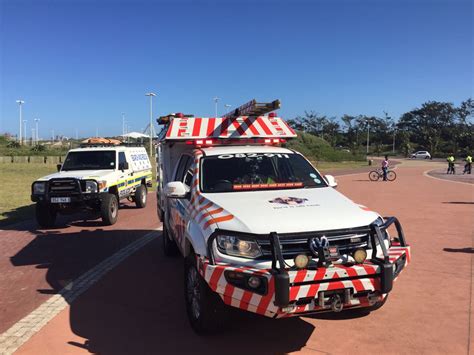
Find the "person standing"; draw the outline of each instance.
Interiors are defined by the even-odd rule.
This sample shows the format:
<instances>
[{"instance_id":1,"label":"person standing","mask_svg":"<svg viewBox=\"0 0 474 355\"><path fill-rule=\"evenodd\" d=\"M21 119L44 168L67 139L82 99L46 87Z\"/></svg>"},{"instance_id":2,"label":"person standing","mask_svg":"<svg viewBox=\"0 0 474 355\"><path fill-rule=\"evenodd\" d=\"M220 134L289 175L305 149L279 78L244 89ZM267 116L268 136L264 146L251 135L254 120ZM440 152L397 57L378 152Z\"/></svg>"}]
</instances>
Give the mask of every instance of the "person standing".
<instances>
[{"instance_id":1,"label":"person standing","mask_svg":"<svg viewBox=\"0 0 474 355\"><path fill-rule=\"evenodd\" d=\"M472 166L472 156L468 154L466 158L465 159L466 164L465 165L463 174L465 174L467 172L469 174L471 174Z\"/></svg>"},{"instance_id":2,"label":"person standing","mask_svg":"<svg viewBox=\"0 0 474 355\"><path fill-rule=\"evenodd\" d=\"M382 163L383 181L387 181L387 175L389 166L388 157L389 156L385 155L385 158Z\"/></svg>"},{"instance_id":3,"label":"person standing","mask_svg":"<svg viewBox=\"0 0 474 355\"><path fill-rule=\"evenodd\" d=\"M447 174L455 174L455 169L454 165L455 159L453 155L454 154L450 154L447 158L448 165Z\"/></svg>"}]
</instances>

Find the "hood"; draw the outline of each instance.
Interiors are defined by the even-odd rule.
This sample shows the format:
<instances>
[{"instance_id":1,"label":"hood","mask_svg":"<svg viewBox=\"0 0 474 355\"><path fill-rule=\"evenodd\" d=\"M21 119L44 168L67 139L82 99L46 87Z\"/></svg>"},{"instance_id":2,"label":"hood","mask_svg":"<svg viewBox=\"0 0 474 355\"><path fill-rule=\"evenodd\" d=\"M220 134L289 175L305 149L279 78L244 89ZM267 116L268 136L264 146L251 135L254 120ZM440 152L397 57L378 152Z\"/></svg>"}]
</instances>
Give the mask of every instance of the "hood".
<instances>
[{"instance_id":1,"label":"hood","mask_svg":"<svg viewBox=\"0 0 474 355\"><path fill-rule=\"evenodd\" d=\"M38 181L44 181L49 180L55 178L67 178L86 179L90 179L101 180L106 179L108 175L111 175L115 172L111 170L72 170L70 171L63 171L51 174L38 179Z\"/></svg>"},{"instance_id":2,"label":"hood","mask_svg":"<svg viewBox=\"0 0 474 355\"><path fill-rule=\"evenodd\" d=\"M219 222L218 228L257 234L266 234L274 231L278 233L292 233L338 229L359 227L368 225L378 218L378 214L358 205L331 187L305 189L238 192L202 194L208 199L235 217L231 221Z\"/></svg>"}]
</instances>

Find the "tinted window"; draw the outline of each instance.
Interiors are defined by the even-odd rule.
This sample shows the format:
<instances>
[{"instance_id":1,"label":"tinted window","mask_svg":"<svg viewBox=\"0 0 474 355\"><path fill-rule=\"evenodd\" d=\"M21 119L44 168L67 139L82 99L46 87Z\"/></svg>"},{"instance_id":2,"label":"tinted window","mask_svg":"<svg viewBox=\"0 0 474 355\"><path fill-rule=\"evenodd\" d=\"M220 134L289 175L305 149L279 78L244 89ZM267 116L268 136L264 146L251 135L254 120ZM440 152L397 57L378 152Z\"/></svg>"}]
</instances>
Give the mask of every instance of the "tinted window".
<instances>
[{"instance_id":1,"label":"tinted window","mask_svg":"<svg viewBox=\"0 0 474 355\"><path fill-rule=\"evenodd\" d=\"M304 188L308 188L323 187L327 186L324 180L314 168L300 154L277 154L260 153L256 154L227 154L223 155L206 157L202 159L202 187L203 192L222 192L252 190L273 189Z\"/></svg>"},{"instance_id":2,"label":"tinted window","mask_svg":"<svg viewBox=\"0 0 474 355\"><path fill-rule=\"evenodd\" d=\"M83 152L70 152L67 156L62 168L63 171L72 170L80 170L103 169L115 169L116 153L115 151L85 151Z\"/></svg>"},{"instance_id":3,"label":"tinted window","mask_svg":"<svg viewBox=\"0 0 474 355\"><path fill-rule=\"evenodd\" d=\"M125 153L123 152L119 152L119 167L121 167L126 161Z\"/></svg>"},{"instance_id":4,"label":"tinted window","mask_svg":"<svg viewBox=\"0 0 474 355\"><path fill-rule=\"evenodd\" d=\"M184 174L186 170L185 169L190 159L191 158L187 155L183 155L180 160L174 181L183 181Z\"/></svg>"}]
</instances>

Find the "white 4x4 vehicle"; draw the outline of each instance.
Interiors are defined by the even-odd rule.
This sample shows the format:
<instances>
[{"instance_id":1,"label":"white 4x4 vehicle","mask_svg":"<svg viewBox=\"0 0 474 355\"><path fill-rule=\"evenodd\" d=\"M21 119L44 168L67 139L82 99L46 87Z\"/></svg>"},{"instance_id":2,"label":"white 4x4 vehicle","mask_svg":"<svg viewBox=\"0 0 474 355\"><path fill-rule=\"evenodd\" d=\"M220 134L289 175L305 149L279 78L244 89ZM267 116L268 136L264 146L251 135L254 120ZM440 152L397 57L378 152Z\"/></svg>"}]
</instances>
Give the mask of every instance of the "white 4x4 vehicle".
<instances>
[{"instance_id":1,"label":"white 4x4 vehicle","mask_svg":"<svg viewBox=\"0 0 474 355\"><path fill-rule=\"evenodd\" d=\"M357 204L335 190L335 179L331 176L323 176L298 152L279 146L283 139L295 137L295 132L281 119L272 115L264 116L240 116L238 109L235 116L221 118L195 118L178 114L160 118L159 123L165 124L158 147L158 213L163 222L163 245L166 256L181 253L185 259L185 297L188 316L193 329L199 333L207 332L216 328L226 319L225 313L228 306L274 318L294 316L317 312L359 308L375 309L384 303L395 279L410 260L410 248L406 245L401 225L395 217L385 218L363 206ZM392 224L397 228L397 238L390 237L386 229Z\"/></svg>"},{"instance_id":2,"label":"white 4x4 vehicle","mask_svg":"<svg viewBox=\"0 0 474 355\"><path fill-rule=\"evenodd\" d=\"M411 158L414 159L431 159L431 156L429 152L425 151L419 151L412 154L411 153Z\"/></svg>"},{"instance_id":3,"label":"white 4x4 vehicle","mask_svg":"<svg viewBox=\"0 0 474 355\"><path fill-rule=\"evenodd\" d=\"M152 176L150 162L145 148L119 145L93 144L69 151L63 164L58 166L58 172L41 178L33 183L31 199L36 203L36 217L38 224L42 227L53 227L57 214L80 210L90 210L99 212L104 224L111 225L117 221L119 205L119 200L127 198L133 200L138 208L145 207L147 200L147 187L151 186Z\"/></svg>"}]
</instances>

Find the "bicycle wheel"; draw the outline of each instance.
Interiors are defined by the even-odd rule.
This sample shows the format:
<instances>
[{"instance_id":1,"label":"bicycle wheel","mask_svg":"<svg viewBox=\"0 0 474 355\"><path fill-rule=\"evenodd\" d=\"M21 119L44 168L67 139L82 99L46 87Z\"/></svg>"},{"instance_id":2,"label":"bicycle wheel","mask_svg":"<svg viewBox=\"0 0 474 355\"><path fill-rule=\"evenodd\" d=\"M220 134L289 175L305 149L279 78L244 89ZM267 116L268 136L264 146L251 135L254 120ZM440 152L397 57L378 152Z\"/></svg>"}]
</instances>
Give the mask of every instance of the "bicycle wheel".
<instances>
[{"instance_id":1,"label":"bicycle wheel","mask_svg":"<svg viewBox=\"0 0 474 355\"><path fill-rule=\"evenodd\" d=\"M375 171L370 171L369 174L369 179L372 181L378 181L380 177L380 175L377 171L373 170Z\"/></svg>"},{"instance_id":2,"label":"bicycle wheel","mask_svg":"<svg viewBox=\"0 0 474 355\"><path fill-rule=\"evenodd\" d=\"M396 178L396 173L393 171L389 171L387 174L387 180L390 181L394 181Z\"/></svg>"}]
</instances>

